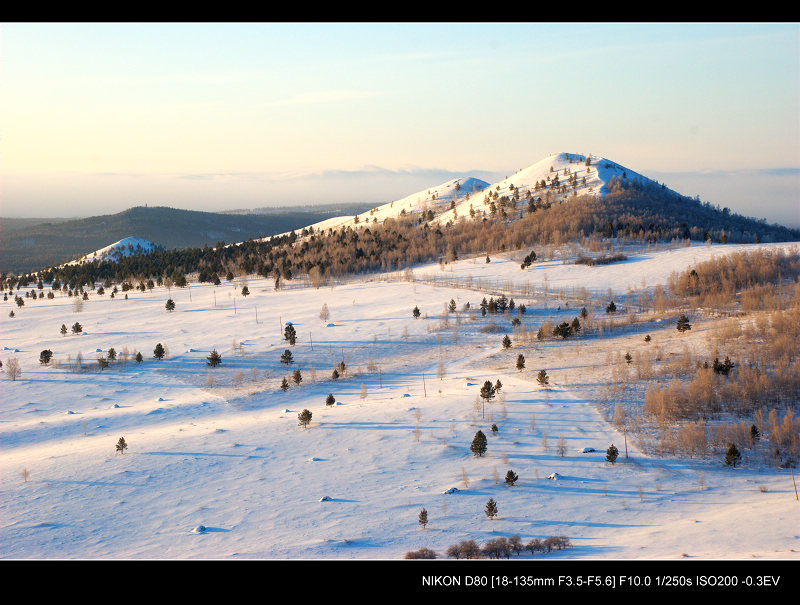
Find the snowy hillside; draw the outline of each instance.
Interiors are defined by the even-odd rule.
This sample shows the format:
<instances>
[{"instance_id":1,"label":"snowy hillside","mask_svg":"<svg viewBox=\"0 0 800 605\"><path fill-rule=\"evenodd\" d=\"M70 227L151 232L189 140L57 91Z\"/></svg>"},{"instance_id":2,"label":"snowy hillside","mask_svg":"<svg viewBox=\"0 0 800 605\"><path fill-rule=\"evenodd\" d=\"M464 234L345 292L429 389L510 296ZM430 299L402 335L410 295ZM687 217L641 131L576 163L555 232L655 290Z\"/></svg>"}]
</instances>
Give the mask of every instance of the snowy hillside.
<instances>
[{"instance_id":1,"label":"snowy hillside","mask_svg":"<svg viewBox=\"0 0 800 605\"><path fill-rule=\"evenodd\" d=\"M441 225L461 219L471 220L488 214L491 201L504 197L525 205L529 195L535 200L545 200L552 202L568 200L570 196L595 195L603 196L608 193L613 179L663 187L654 181L615 162L599 156L570 153L559 153L550 155L498 182L491 184L473 177L461 177L378 206L367 212L354 216L336 217L311 226L315 231L382 222L389 218L406 216L423 219Z\"/></svg>"},{"instance_id":2,"label":"snowy hillside","mask_svg":"<svg viewBox=\"0 0 800 605\"><path fill-rule=\"evenodd\" d=\"M799 559L798 506L789 469L752 463L731 468L714 456L690 458L648 455L604 417L596 404L608 377L603 361L609 352L643 347L645 331L668 356L686 346L704 348L709 320L693 314L693 330L680 336L670 318L627 326L601 337L501 347L501 337L512 332L508 316L482 317L477 308L482 298L533 284L535 294L516 298L528 308L521 322L532 331L546 319L571 320L577 312L573 298L583 287L598 297L585 302L591 312L603 316L607 290L649 289L698 261L744 247L700 246L632 251L627 262L591 268L546 258L523 272L518 252L439 265L415 267L410 276L375 275L317 289L300 280L276 291L272 281L251 276L216 285L191 281L188 288L160 287L113 298L93 292L81 303L61 292L16 306L10 297L0 318L2 361L0 557L8 559L401 559L408 551L429 547L443 557L447 547L470 538L479 543L519 534L523 542L565 535L572 547L547 553L521 553L513 558L560 559ZM453 199L456 181L366 213L364 221ZM507 179L519 188L549 174L550 159ZM503 381L497 397L484 404L478 393L485 381ZM479 429L488 437L487 454L474 457L469 447ZM605 451L613 442L621 453L616 465L606 461ZM484 510L489 497L498 503L498 516L488 519ZM294 346L283 336L289 322L297 331ZM297 421L304 408L313 413L307 428ZM536 382L540 369L550 374L548 388ZM594 189L609 176L598 164ZM207 363L213 349L223 358L216 368ZM509 469L519 475L515 486L503 479ZM153 357L157 343L167 348L163 360ZM426 527L417 522L422 508L429 514ZM49 363L39 361L44 350L53 352ZM514 366L521 353L527 362L522 370ZM292 364L280 360L285 350L292 352ZM452 299L458 312L444 310ZM122 437L128 448L114 450ZM473 183L463 180L459 195Z\"/></svg>"},{"instance_id":3,"label":"snowy hillside","mask_svg":"<svg viewBox=\"0 0 800 605\"><path fill-rule=\"evenodd\" d=\"M127 256L149 252L154 250L158 247L154 243L139 237L129 236L105 247L85 255L74 261L67 264L80 264L97 260L108 260L112 261Z\"/></svg>"}]
</instances>

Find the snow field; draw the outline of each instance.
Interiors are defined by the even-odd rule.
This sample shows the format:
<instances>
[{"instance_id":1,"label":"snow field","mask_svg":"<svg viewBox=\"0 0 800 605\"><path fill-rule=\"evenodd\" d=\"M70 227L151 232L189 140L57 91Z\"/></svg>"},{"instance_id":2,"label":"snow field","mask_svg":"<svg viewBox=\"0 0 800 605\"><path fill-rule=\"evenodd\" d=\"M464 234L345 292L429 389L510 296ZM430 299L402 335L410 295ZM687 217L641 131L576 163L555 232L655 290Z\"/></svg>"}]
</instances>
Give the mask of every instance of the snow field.
<instances>
[{"instance_id":1,"label":"snow field","mask_svg":"<svg viewBox=\"0 0 800 605\"><path fill-rule=\"evenodd\" d=\"M24 374L16 381L2 380L0 541L5 559L235 559L395 559L424 546L440 552L463 539L487 540L517 534L524 540L567 535L574 548L543 556L550 558L798 558L797 507L787 471L725 467L704 461L655 459L643 455L629 439L627 460L622 435L603 419L595 404L603 384L602 344L549 343L501 348L502 333L512 334L508 317L444 317L443 307L450 299L475 306L492 291L442 287L396 280L354 282L335 287L274 289L271 280L249 278L250 297L241 297L241 282L129 292L129 300L92 294L80 313L73 312L71 298L40 299L19 309L10 300L0 320L1 358L18 357ZM437 272L515 280L524 275L540 289L546 272L548 283L624 292L631 274L651 287L692 259L733 246L693 246L631 259L619 275L607 271L616 265L588 268L549 261L522 272L512 253L488 263L461 260L441 272L438 265L416 268L415 275ZM72 372L65 361L80 351L86 365L111 347L143 352L144 362L117 362L105 370ZM572 318L580 308L555 310L556 302L519 299L530 308L523 321L532 330L548 317ZM502 380L501 396L484 408L476 403L481 383ZM487 456L475 459L468 448L479 428L488 438ZM299 367L305 380L284 393L279 389L280 379ZM647 332L664 342L673 337L674 326L647 326ZM291 348L281 336L286 322L294 323L298 344ZM39 365L39 351L50 348L61 367ZM59 327L81 321L85 334L60 336ZM617 465L605 463L605 450L612 441L621 451ZM209 369L204 360L214 347L223 355L222 366ZM498 502L499 516L490 521L482 511L490 496ZM329 374L343 356L349 371L335 382ZM168 346L168 358L156 362L151 352L158 341ZM298 425L297 414L306 407L314 414L308 429ZM539 368L552 376L549 391L535 383ZM508 468L520 475L514 488L502 484ZM288 367L278 361L285 348L292 351L296 362ZM636 331L614 335L621 342L642 340ZM120 435L130 444L124 455L113 450ZM520 373L513 367L519 352L526 356L526 369ZM423 506L430 517L426 530L416 523ZM492 320L507 332L481 332ZM324 302L332 315L326 323L318 317ZM174 313L163 308L169 296L177 303ZM567 445L564 457L556 451L561 436ZM334 407L324 405L328 392L337 398ZM410 314L416 304L423 314L417 321ZM739 522L747 514L759 523ZM436 375L441 360L445 377Z\"/></svg>"}]
</instances>

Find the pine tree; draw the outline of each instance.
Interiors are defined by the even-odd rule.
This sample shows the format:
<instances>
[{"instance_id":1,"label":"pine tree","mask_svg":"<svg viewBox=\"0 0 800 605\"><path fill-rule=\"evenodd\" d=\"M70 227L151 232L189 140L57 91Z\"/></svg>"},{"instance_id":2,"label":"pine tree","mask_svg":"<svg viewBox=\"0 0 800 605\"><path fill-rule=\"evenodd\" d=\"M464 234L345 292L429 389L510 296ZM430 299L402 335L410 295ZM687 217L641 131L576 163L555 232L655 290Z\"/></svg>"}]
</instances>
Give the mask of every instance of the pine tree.
<instances>
[{"instance_id":1,"label":"pine tree","mask_svg":"<svg viewBox=\"0 0 800 605\"><path fill-rule=\"evenodd\" d=\"M249 289L247 285L244 285L242 288L241 293L243 297L245 297L249 295L250 293Z\"/></svg>"},{"instance_id":2,"label":"pine tree","mask_svg":"<svg viewBox=\"0 0 800 605\"><path fill-rule=\"evenodd\" d=\"M504 349L506 349L510 348L512 343L511 340L508 335L505 335L502 341L502 345Z\"/></svg>"},{"instance_id":3,"label":"pine tree","mask_svg":"<svg viewBox=\"0 0 800 605\"><path fill-rule=\"evenodd\" d=\"M523 355L519 353L516 363L516 368L517 370L522 371L525 367L525 359Z\"/></svg>"},{"instance_id":4,"label":"pine tree","mask_svg":"<svg viewBox=\"0 0 800 605\"><path fill-rule=\"evenodd\" d=\"M618 456L618 450L612 443L606 453L606 459L612 464L614 464Z\"/></svg>"},{"instance_id":5,"label":"pine tree","mask_svg":"<svg viewBox=\"0 0 800 605\"><path fill-rule=\"evenodd\" d=\"M294 346L296 343L296 330L291 322L286 325L284 332L284 338L288 341L290 345Z\"/></svg>"},{"instance_id":6,"label":"pine tree","mask_svg":"<svg viewBox=\"0 0 800 605\"><path fill-rule=\"evenodd\" d=\"M448 306L448 311L451 312L451 313L456 311L456 304L454 300L455 299L451 299Z\"/></svg>"},{"instance_id":7,"label":"pine tree","mask_svg":"<svg viewBox=\"0 0 800 605\"><path fill-rule=\"evenodd\" d=\"M741 455L738 449L735 444L731 443L726 453L725 460L725 464L731 466L735 468L737 464L741 461Z\"/></svg>"},{"instance_id":8,"label":"pine tree","mask_svg":"<svg viewBox=\"0 0 800 605\"><path fill-rule=\"evenodd\" d=\"M616 312L616 306L615 304L612 300L606 308L606 311L608 314Z\"/></svg>"},{"instance_id":9,"label":"pine tree","mask_svg":"<svg viewBox=\"0 0 800 605\"><path fill-rule=\"evenodd\" d=\"M485 512L486 516L492 519L498 514L498 510L497 503L491 498L486 502Z\"/></svg>"},{"instance_id":10,"label":"pine tree","mask_svg":"<svg viewBox=\"0 0 800 605\"><path fill-rule=\"evenodd\" d=\"M480 393L481 398L485 401L489 401L495 397L496 392L496 388L491 382L487 380L481 388Z\"/></svg>"},{"instance_id":11,"label":"pine tree","mask_svg":"<svg viewBox=\"0 0 800 605\"><path fill-rule=\"evenodd\" d=\"M175 308L175 304L173 300L172 299L168 299L165 304L165 308L168 312L172 312Z\"/></svg>"},{"instance_id":12,"label":"pine tree","mask_svg":"<svg viewBox=\"0 0 800 605\"><path fill-rule=\"evenodd\" d=\"M290 350L285 350L283 354L281 355L280 359L281 363L287 364L287 365L292 363L293 362L293 358L292 354Z\"/></svg>"},{"instance_id":13,"label":"pine tree","mask_svg":"<svg viewBox=\"0 0 800 605\"><path fill-rule=\"evenodd\" d=\"M537 382L542 386L548 386L549 384L549 378L546 371L544 370L540 370L537 376Z\"/></svg>"},{"instance_id":14,"label":"pine tree","mask_svg":"<svg viewBox=\"0 0 800 605\"><path fill-rule=\"evenodd\" d=\"M122 453L120 454L124 454L124 450L128 448L128 445L125 440L124 437L120 437L116 445L116 451Z\"/></svg>"},{"instance_id":15,"label":"pine tree","mask_svg":"<svg viewBox=\"0 0 800 605\"><path fill-rule=\"evenodd\" d=\"M60 333L64 336L66 335L68 330L65 324L62 324L62 325L60 329Z\"/></svg>"},{"instance_id":16,"label":"pine tree","mask_svg":"<svg viewBox=\"0 0 800 605\"><path fill-rule=\"evenodd\" d=\"M53 354L51 350L47 349L41 351L39 360L42 365L46 365L49 364Z\"/></svg>"},{"instance_id":17,"label":"pine tree","mask_svg":"<svg viewBox=\"0 0 800 605\"><path fill-rule=\"evenodd\" d=\"M215 367L220 364L222 360L221 356L215 348L207 358L207 365L212 366L210 367Z\"/></svg>"},{"instance_id":18,"label":"pine tree","mask_svg":"<svg viewBox=\"0 0 800 605\"><path fill-rule=\"evenodd\" d=\"M470 449L475 457L482 457L486 453L487 449L487 441L486 437L482 431L478 430L471 444Z\"/></svg>"},{"instance_id":19,"label":"pine tree","mask_svg":"<svg viewBox=\"0 0 800 605\"><path fill-rule=\"evenodd\" d=\"M418 521L419 524L422 525L423 529L425 528L428 523L428 514L426 509L422 508L419 514Z\"/></svg>"},{"instance_id":20,"label":"pine tree","mask_svg":"<svg viewBox=\"0 0 800 605\"><path fill-rule=\"evenodd\" d=\"M413 317L416 319L420 317L420 311L418 307L419 306L415 306L412 312Z\"/></svg>"},{"instance_id":21,"label":"pine tree","mask_svg":"<svg viewBox=\"0 0 800 605\"><path fill-rule=\"evenodd\" d=\"M303 411L298 414L299 424L306 429L312 418L312 413L307 409L303 409Z\"/></svg>"},{"instance_id":22,"label":"pine tree","mask_svg":"<svg viewBox=\"0 0 800 605\"><path fill-rule=\"evenodd\" d=\"M326 397L326 405L330 407L331 406L333 406L336 400L332 393L328 393L330 394Z\"/></svg>"},{"instance_id":23,"label":"pine tree","mask_svg":"<svg viewBox=\"0 0 800 605\"><path fill-rule=\"evenodd\" d=\"M161 343L158 343L154 349L153 353L155 358L160 360L164 357L166 353L165 349Z\"/></svg>"},{"instance_id":24,"label":"pine tree","mask_svg":"<svg viewBox=\"0 0 800 605\"><path fill-rule=\"evenodd\" d=\"M509 469L506 475L505 480L506 485L511 486L515 484L518 479L518 475L513 472L513 470Z\"/></svg>"},{"instance_id":25,"label":"pine tree","mask_svg":"<svg viewBox=\"0 0 800 605\"><path fill-rule=\"evenodd\" d=\"M143 357L141 352L137 352L135 358L137 362L137 363L141 363L143 361Z\"/></svg>"},{"instance_id":26,"label":"pine tree","mask_svg":"<svg viewBox=\"0 0 800 605\"><path fill-rule=\"evenodd\" d=\"M79 334L83 331L82 326L79 322L75 322L75 324L73 324L72 329L73 334Z\"/></svg>"},{"instance_id":27,"label":"pine tree","mask_svg":"<svg viewBox=\"0 0 800 605\"><path fill-rule=\"evenodd\" d=\"M285 392L289 389L289 384L286 378L287 377L283 377L280 388Z\"/></svg>"},{"instance_id":28,"label":"pine tree","mask_svg":"<svg viewBox=\"0 0 800 605\"><path fill-rule=\"evenodd\" d=\"M691 326L688 317L683 313L679 318L676 325L677 330L682 333L686 331L691 330Z\"/></svg>"},{"instance_id":29,"label":"pine tree","mask_svg":"<svg viewBox=\"0 0 800 605\"><path fill-rule=\"evenodd\" d=\"M302 381L302 377L301 372L299 369L294 371L292 376L293 380L294 383L299 386Z\"/></svg>"}]
</instances>

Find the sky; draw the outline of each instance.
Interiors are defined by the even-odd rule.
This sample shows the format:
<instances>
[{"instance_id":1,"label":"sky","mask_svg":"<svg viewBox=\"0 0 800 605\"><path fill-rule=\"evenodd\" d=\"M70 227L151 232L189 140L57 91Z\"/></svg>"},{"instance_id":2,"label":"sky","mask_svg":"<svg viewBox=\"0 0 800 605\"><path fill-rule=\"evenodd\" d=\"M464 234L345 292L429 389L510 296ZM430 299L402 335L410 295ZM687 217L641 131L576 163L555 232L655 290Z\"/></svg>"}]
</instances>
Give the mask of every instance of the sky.
<instances>
[{"instance_id":1,"label":"sky","mask_svg":"<svg viewBox=\"0 0 800 605\"><path fill-rule=\"evenodd\" d=\"M460 176L473 176L492 182L558 152L590 153L613 160L681 192L749 216L800 227L800 26L796 23L68 23L0 23L0 216L84 216L113 213L144 203L200 210L219 210L342 202L382 204Z\"/></svg>"}]
</instances>

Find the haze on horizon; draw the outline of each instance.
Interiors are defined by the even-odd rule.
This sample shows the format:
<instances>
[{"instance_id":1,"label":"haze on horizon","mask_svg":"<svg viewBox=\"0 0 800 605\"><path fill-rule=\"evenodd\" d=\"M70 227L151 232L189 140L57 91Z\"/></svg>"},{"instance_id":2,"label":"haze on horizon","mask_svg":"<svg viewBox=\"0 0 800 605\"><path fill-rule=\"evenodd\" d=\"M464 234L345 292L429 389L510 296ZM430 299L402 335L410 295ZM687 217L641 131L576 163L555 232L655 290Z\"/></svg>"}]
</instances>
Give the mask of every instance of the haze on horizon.
<instances>
[{"instance_id":1,"label":"haze on horizon","mask_svg":"<svg viewBox=\"0 0 800 605\"><path fill-rule=\"evenodd\" d=\"M379 205L459 176L474 176L492 183L555 152L592 153L607 157L683 193L767 221L800 227L800 69L798 24L474 23L222 23L43 23L0 24L1 215L34 217L83 216L114 213L142 203L212 211L270 206L355 202Z\"/></svg>"}]
</instances>

